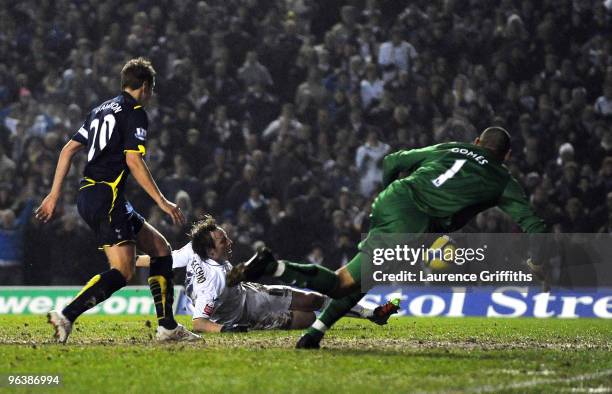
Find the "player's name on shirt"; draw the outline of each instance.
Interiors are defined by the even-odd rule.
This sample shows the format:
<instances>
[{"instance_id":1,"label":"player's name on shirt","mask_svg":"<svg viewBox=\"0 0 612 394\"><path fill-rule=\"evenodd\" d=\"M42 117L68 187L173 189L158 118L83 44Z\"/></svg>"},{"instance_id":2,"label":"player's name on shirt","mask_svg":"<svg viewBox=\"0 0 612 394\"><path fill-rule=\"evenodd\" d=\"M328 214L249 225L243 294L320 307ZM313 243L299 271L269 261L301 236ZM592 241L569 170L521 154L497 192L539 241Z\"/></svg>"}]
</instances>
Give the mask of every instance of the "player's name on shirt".
<instances>
[{"instance_id":1,"label":"player's name on shirt","mask_svg":"<svg viewBox=\"0 0 612 394\"><path fill-rule=\"evenodd\" d=\"M108 102L101 105L100 106L95 108L93 112L97 113L101 111L109 109L113 111L114 114L121 112L123 109L120 103L113 101L112 102Z\"/></svg>"},{"instance_id":2,"label":"player's name on shirt","mask_svg":"<svg viewBox=\"0 0 612 394\"><path fill-rule=\"evenodd\" d=\"M191 268L194 275L197 283L204 283L206 280L206 276L205 276L203 268L196 258L193 258L191 262Z\"/></svg>"},{"instance_id":3,"label":"player's name on shirt","mask_svg":"<svg viewBox=\"0 0 612 394\"><path fill-rule=\"evenodd\" d=\"M465 155L470 158L472 158L481 165L484 165L488 163L488 160L482 155L478 153L472 151L465 148L453 148L452 147L451 152Z\"/></svg>"}]
</instances>

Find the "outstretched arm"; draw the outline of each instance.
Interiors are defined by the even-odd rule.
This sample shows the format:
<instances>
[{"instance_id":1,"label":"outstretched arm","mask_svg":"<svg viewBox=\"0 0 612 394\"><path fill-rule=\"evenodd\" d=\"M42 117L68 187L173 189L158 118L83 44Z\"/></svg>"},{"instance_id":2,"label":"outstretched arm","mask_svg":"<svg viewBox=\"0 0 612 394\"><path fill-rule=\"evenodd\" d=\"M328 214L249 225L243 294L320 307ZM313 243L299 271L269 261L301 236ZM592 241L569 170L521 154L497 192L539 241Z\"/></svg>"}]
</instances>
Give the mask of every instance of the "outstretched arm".
<instances>
[{"instance_id":1,"label":"outstretched arm","mask_svg":"<svg viewBox=\"0 0 612 394\"><path fill-rule=\"evenodd\" d=\"M524 232L532 234L547 232L547 228L542 219L537 216L531 207L527 198L522 188L514 178L511 178L502 195L497 206L510 216L518 224ZM543 292L549 292L551 287L551 275L549 270L548 257L552 246L547 238L534 236L528 237L528 254L527 265L529 269L541 283Z\"/></svg>"},{"instance_id":2,"label":"outstretched arm","mask_svg":"<svg viewBox=\"0 0 612 394\"><path fill-rule=\"evenodd\" d=\"M35 217L40 220L46 223L51 219L54 213L57 202L61 193L63 182L70 168L74 154L86 146L74 140L69 140L62 149L60 154L56 168L52 186L50 193L44 198L41 204L35 211Z\"/></svg>"},{"instance_id":3,"label":"outstretched arm","mask_svg":"<svg viewBox=\"0 0 612 394\"><path fill-rule=\"evenodd\" d=\"M522 188L514 178L511 178L508 183L498 203L498 207L512 218L521 228L525 233L539 233L546 232L546 226L542 220L542 219L537 216L531 207L529 202Z\"/></svg>"},{"instance_id":4,"label":"outstretched arm","mask_svg":"<svg viewBox=\"0 0 612 394\"><path fill-rule=\"evenodd\" d=\"M126 154L126 162L132 174L138 183L149 195L161 209L171 217L174 224L185 224L185 219L182 213L178 207L164 197L153 179L151 174L140 152L128 151Z\"/></svg>"},{"instance_id":5,"label":"outstretched arm","mask_svg":"<svg viewBox=\"0 0 612 394\"><path fill-rule=\"evenodd\" d=\"M249 326L246 324L241 324L221 325L211 321L211 320L204 318L197 318L192 320L193 330L195 332L218 333L241 333L248 332Z\"/></svg>"},{"instance_id":6,"label":"outstretched arm","mask_svg":"<svg viewBox=\"0 0 612 394\"><path fill-rule=\"evenodd\" d=\"M193 332L205 332L209 333L213 332L217 333L222 331L223 326L219 324L213 322L205 318L197 318L192 320L193 328Z\"/></svg>"}]
</instances>

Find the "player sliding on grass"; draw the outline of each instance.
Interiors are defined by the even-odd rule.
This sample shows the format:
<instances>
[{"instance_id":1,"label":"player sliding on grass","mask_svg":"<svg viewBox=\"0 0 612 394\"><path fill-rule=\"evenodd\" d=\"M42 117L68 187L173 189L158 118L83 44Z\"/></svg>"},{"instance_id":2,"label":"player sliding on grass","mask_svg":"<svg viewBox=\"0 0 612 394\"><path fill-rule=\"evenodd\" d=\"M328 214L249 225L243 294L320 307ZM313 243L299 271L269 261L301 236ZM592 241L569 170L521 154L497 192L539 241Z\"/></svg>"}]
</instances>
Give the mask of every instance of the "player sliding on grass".
<instances>
[{"instance_id":1,"label":"player sliding on grass","mask_svg":"<svg viewBox=\"0 0 612 394\"><path fill-rule=\"evenodd\" d=\"M79 213L96 234L99 244L109 261L110 269L93 277L73 300L61 311L49 311L48 319L55 329L55 339L64 344L71 332L74 321L84 312L107 299L112 294L126 285L133 275L136 247L152 256L148 281L154 300L159 324L156 337L160 341L178 340L183 341L198 340L199 336L190 332L176 322L173 315L172 256L170 246L164 237L138 214L124 197L124 189L128 174L132 173L137 182L153 199L162 210L170 216L174 224L183 224L185 220L179 208L163 196L152 177L144 160L148 123L147 115L143 107L151 100L155 81L155 71L150 62L140 57L127 62L121 72L121 94L93 109L82 126L62 149L57 166L51 191L36 211L36 217L46 223L52 218L64 179L69 170L74 154L87 147L87 162L78 195L77 205Z\"/></svg>"},{"instance_id":2,"label":"player sliding on grass","mask_svg":"<svg viewBox=\"0 0 612 394\"><path fill-rule=\"evenodd\" d=\"M368 237L359 244L359 252L347 265L334 272L316 265L304 265L275 260L270 251L264 248L248 261L237 265L228 275L228 285L232 286L244 280L254 281L264 275L271 275L287 283L315 290L335 299L298 341L296 348L319 348L321 339L326 331L363 297L368 288L362 285L362 266L367 271L370 267L365 265L372 254L372 235L387 233L405 234L416 242L420 234L435 230L453 231L459 229L479 212L496 205L512 217L525 232L543 232L546 226L532 211L521 187L502 163L510 156L510 137L507 131L499 127L489 127L475 140L474 144L458 143L446 143L420 149L395 152L385 157L383 163L383 190L372 203L371 226ZM532 266L536 275L542 274L542 266ZM402 173L410 175L403 178Z\"/></svg>"},{"instance_id":3,"label":"player sliding on grass","mask_svg":"<svg viewBox=\"0 0 612 394\"><path fill-rule=\"evenodd\" d=\"M243 283L238 286L226 287L226 274L233 268L229 261L232 251L232 241L223 229L217 225L213 217L208 215L193 225L189 235L191 241L182 248L172 252L174 268L186 267L186 291L193 304L193 330L199 332L227 332L246 331L250 329L304 329L315 321L315 312L331 300L318 293L302 291L285 286L269 286L253 283ZM356 304L351 310L351 316L366 318L380 325L386 324L389 317L398 311L399 300L395 300L371 310ZM145 255L138 257L136 265L140 267L149 266L150 257Z\"/></svg>"}]
</instances>

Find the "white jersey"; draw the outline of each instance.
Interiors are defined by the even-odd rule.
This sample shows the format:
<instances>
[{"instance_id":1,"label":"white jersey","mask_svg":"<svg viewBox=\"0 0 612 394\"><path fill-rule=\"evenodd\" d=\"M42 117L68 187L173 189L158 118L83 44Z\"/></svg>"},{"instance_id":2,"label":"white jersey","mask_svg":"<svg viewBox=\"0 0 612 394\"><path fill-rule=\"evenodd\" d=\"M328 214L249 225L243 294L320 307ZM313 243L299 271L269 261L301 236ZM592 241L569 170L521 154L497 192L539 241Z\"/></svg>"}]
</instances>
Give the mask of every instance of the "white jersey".
<instances>
[{"instance_id":1,"label":"white jersey","mask_svg":"<svg viewBox=\"0 0 612 394\"><path fill-rule=\"evenodd\" d=\"M292 299L292 289L282 286L266 286L255 283L244 282L234 287L226 287L226 274L232 269L232 265L228 261L220 262L210 259L203 260L193 250L191 242L180 249L172 252L173 260L173 268L186 267L185 287L187 296L192 300L192 319L204 318L221 325L247 324L253 329L287 328L291 321L290 307Z\"/></svg>"},{"instance_id":2,"label":"white jersey","mask_svg":"<svg viewBox=\"0 0 612 394\"><path fill-rule=\"evenodd\" d=\"M231 270L232 266L228 261L218 262L211 259L203 260L193 251L191 241L182 248L172 252L173 260L173 268L186 267L186 276L185 283L186 293L193 303L193 319L204 318L219 324L232 324L237 323L241 320L245 307L247 292L243 286L226 287L226 274Z\"/></svg>"}]
</instances>

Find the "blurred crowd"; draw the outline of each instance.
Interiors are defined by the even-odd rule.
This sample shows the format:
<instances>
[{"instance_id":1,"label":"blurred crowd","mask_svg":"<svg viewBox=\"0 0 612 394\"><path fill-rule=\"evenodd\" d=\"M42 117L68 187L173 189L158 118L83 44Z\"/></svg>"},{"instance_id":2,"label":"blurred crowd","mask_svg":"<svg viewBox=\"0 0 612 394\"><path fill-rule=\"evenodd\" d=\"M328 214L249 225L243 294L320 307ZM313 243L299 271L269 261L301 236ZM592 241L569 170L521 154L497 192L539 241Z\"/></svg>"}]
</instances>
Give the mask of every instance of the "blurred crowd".
<instances>
[{"instance_id":1,"label":"blurred crowd","mask_svg":"<svg viewBox=\"0 0 612 394\"><path fill-rule=\"evenodd\" d=\"M612 225L612 0L575 0L401 1L389 0L135 0L26 0L5 4L0 11L0 177L0 284L79 284L106 265L102 254L96 250L93 235L76 213L75 199L86 156L79 154L66 181L54 221L46 225L37 224L30 213L49 190L60 148L81 125L89 109L119 93L119 71L127 59L137 56L150 57L158 73L155 101L148 109L150 127L146 160L163 193L181 206L190 221L205 212L213 214L233 238L235 262L250 255L256 242L265 242L284 258L319 263L335 270L353 256L362 233L367 232L370 203L380 189L382 159L388 152L454 140L472 141L485 126L501 125L513 134L511 171L525 188L537 212L558 232L610 232ZM127 194L133 205L178 248L185 243L187 228L176 228L135 183ZM493 209L478 215L466 231L498 232L519 231L500 211Z\"/></svg>"}]
</instances>

